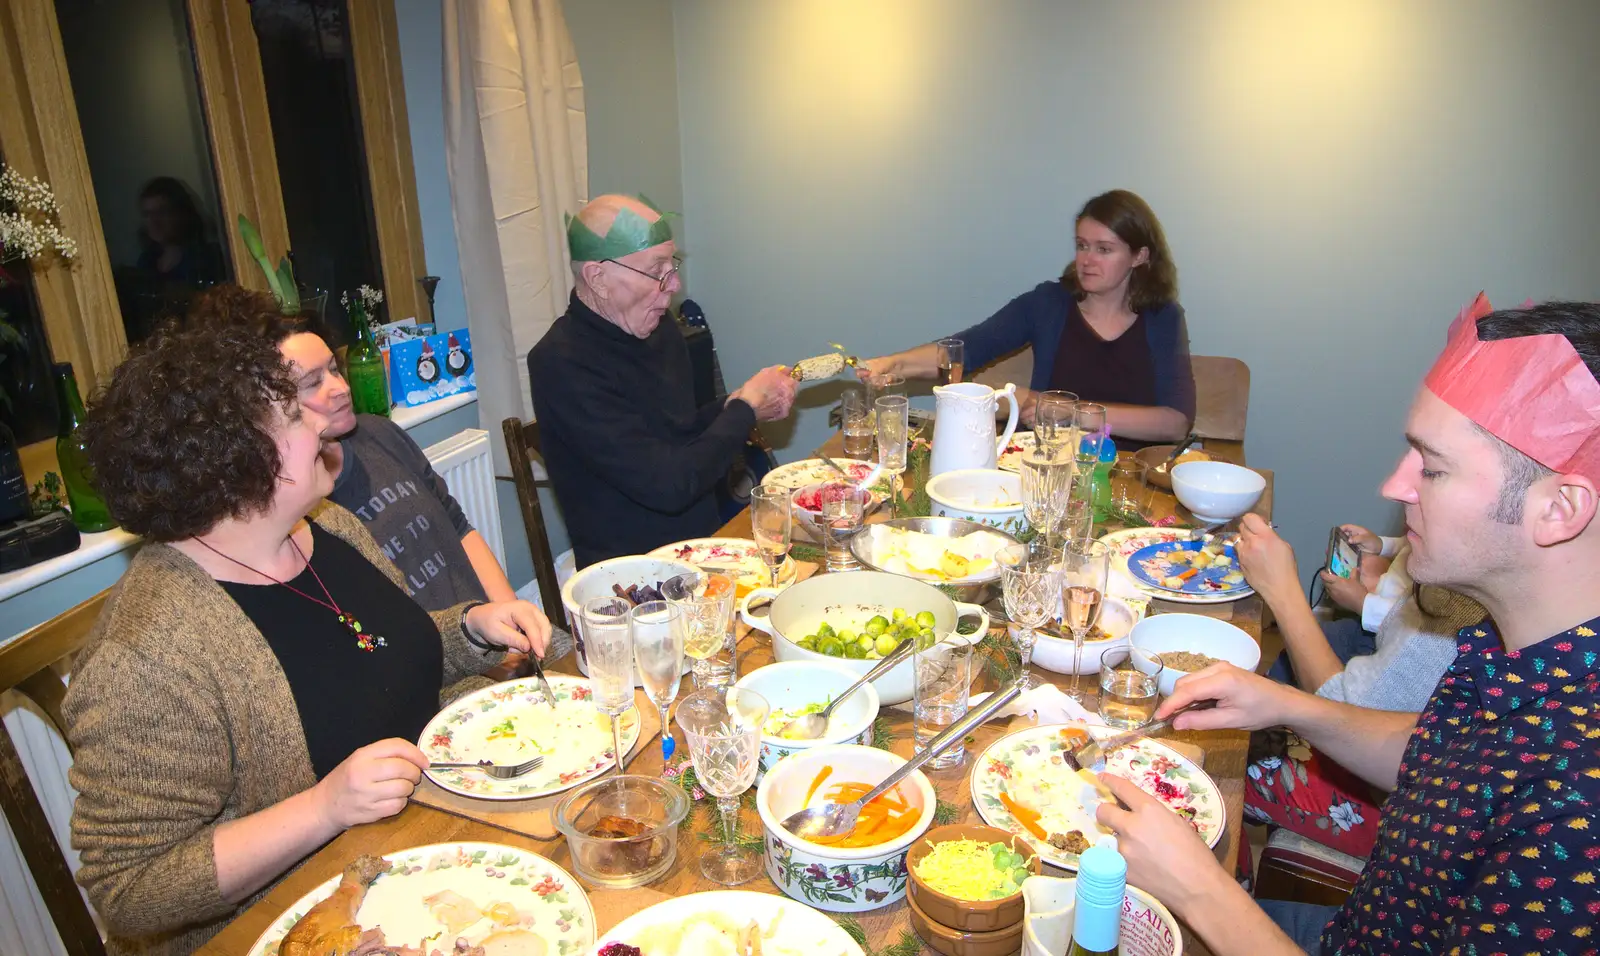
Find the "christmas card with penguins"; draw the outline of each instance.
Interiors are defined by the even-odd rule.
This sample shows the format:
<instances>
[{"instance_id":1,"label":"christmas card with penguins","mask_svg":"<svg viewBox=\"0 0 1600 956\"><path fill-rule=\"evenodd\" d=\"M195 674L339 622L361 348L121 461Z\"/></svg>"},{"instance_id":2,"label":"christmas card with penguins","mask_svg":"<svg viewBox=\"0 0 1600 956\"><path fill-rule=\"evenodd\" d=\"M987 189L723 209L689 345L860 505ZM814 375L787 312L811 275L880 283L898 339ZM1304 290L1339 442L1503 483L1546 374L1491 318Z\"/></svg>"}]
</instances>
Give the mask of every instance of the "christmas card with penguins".
<instances>
[{"instance_id":1,"label":"christmas card with penguins","mask_svg":"<svg viewBox=\"0 0 1600 956\"><path fill-rule=\"evenodd\" d=\"M390 344L389 365L392 398L397 405L417 406L464 391L474 391L476 387L469 330L463 329Z\"/></svg>"}]
</instances>

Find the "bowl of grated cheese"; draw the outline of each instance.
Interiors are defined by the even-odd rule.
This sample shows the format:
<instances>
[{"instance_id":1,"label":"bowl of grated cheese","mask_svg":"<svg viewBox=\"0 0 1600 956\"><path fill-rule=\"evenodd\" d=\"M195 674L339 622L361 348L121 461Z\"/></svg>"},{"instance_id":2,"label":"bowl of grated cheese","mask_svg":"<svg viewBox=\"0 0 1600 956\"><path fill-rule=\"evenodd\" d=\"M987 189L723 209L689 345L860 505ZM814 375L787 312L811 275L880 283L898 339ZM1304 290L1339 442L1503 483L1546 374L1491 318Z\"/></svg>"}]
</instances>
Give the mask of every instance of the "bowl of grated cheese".
<instances>
[{"instance_id":1,"label":"bowl of grated cheese","mask_svg":"<svg viewBox=\"0 0 1600 956\"><path fill-rule=\"evenodd\" d=\"M1001 829L980 824L951 824L932 829L914 845L907 857L910 898L930 920L963 932L988 932L1020 925L1025 912L1020 883L1029 875L1039 875L1041 863L1037 854L1023 838ZM995 861L1003 850L1005 858Z\"/></svg>"}]
</instances>

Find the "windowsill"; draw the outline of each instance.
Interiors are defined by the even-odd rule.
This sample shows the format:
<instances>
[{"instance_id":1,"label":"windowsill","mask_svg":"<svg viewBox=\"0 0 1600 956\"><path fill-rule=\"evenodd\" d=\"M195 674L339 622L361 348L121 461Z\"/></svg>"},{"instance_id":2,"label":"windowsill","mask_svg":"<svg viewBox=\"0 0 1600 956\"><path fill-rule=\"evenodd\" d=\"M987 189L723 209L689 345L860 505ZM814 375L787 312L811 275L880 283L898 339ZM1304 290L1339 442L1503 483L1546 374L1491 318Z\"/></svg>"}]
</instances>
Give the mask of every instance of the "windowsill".
<instances>
[{"instance_id":1,"label":"windowsill","mask_svg":"<svg viewBox=\"0 0 1600 956\"><path fill-rule=\"evenodd\" d=\"M475 402L477 398L477 391L461 392L415 407L395 407L391 409L390 418L403 429L409 429L439 417L449 412Z\"/></svg>"},{"instance_id":2,"label":"windowsill","mask_svg":"<svg viewBox=\"0 0 1600 956\"><path fill-rule=\"evenodd\" d=\"M109 531L82 535L80 546L74 551L16 571L0 574L0 602L14 596L134 546L141 539L119 527Z\"/></svg>"},{"instance_id":3,"label":"windowsill","mask_svg":"<svg viewBox=\"0 0 1600 956\"><path fill-rule=\"evenodd\" d=\"M0 574L0 602L134 546L140 539L135 535L118 528L106 532L83 535L78 550L16 571ZM418 407L397 407L391 410L391 419L402 428L408 430L476 402L478 393L473 391L456 394ZM23 450L34 452L24 467L30 482L42 479L42 470L35 474L36 469L55 470L54 441L48 441L29 446Z\"/></svg>"}]
</instances>

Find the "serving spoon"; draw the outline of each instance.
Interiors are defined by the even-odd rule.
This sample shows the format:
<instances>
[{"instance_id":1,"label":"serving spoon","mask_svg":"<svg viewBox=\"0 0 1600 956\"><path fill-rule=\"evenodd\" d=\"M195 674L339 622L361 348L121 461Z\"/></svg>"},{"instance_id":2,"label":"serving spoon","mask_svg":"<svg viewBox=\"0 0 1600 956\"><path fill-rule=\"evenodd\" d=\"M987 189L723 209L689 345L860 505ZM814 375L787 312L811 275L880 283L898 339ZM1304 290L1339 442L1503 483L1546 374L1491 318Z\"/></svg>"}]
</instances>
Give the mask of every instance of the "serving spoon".
<instances>
[{"instance_id":1,"label":"serving spoon","mask_svg":"<svg viewBox=\"0 0 1600 956\"><path fill-rule=\"evenodd\" d=\"M864 685L880 676L907 658L914 651L915 639L908 637L901 642L862 677L842 692L820 712L799 716L788 722L777 735L789 740L812 740L821 737L826 730L831 712L851 695Z\"/></svg>"},{"instance_id":2,"label":"serving spoon","mask_svg":"<svg viewBox=\"0 0 1600 956\"><path fill-rule=\"evenodd\" d=\"M807 840L824 839L848 834L854 829L864 806L894 787L912 772L970 732L1019 696L1023 689L1020 681L1014 681L1004 689L990 696L982 705L951 725L929 742L927 746L859 799L843 805L828 803L820 807L800 810L784 820L782 826L796 837Z\"/></svg>"}]
</instances>

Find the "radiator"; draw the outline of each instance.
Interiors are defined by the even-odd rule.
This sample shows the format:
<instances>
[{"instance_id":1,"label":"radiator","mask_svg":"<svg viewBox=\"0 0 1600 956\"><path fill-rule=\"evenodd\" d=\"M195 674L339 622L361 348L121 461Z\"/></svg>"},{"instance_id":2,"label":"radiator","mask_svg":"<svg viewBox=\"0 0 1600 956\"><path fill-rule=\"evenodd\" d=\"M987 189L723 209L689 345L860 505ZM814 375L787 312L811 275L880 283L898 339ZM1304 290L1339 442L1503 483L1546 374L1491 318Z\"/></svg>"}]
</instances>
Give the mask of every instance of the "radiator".
<instances>
[{"instance_id":1,"label":"radiator","mask_svg":"<svg viewBox=\"0 0 1600 956\"><path fill-rule=\"evenodd\" d=\"M66 776L70 761L64 743L28 700L14 693L0 694L0 715L18 750L59 842L68 852L69 863L76 871L77 857L69 848L69 818L75 794L68 785ZM505 561L489 434L481 429L467 429L423 450L426 457L503 566ZM0 816L0 956L65 956L65 952L10 830Z\"/></svg>"},{"instance_id":2,"label":"radiator","mask_svg":"<svg viewBox=\"0 0 1600 956\"><path fill-rule=\"evenodd\" d=\"M505 567L505 559L490 439L488 432L478 429L466 429L429 447L424 452L436 472L442 477L474 528L482 535L501 566Z\"/></svg>"}]
</instances>

